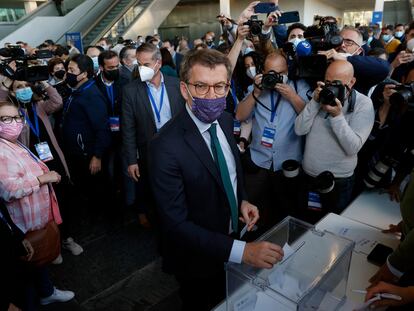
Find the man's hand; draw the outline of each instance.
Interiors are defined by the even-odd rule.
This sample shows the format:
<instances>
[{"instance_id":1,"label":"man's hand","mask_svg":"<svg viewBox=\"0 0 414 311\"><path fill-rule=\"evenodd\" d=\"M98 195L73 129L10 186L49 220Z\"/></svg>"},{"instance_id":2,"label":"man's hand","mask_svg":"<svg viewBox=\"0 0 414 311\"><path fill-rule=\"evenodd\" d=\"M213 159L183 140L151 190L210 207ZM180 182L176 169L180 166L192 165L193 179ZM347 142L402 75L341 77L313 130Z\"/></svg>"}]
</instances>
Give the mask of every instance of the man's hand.
<instances>
[{"instance_id":1,"label":"man's hand","mask_svg":"<svg viewBox=\"0 0 414 311\"><path fill-rule=\"evenodd\" d=\"M314 101L318 102L319 104L319 94L322 90L322 89L325 85L325 83L320 81L317 82L317 87L314 91L313 96Z\"/></svg>"},{"instance_id":2,"label":"man's hand","mask_svg":"<svg viewBox=\"0 0 414 311\"><path fill-rule=\"evenodd\" d=\"M390 284L383 282L379 282L376 286L369 288L366 295L365 300L366 301L374 297L376 294L385 293L393 294L401 297L403 299L399 301L392 299L386 299L382 298L381 300L376 301L370 305L376 308L383 307L404 305L410 303L414 301L414 286L408 287L401 287Z\"/></svg>"},{"instance_id":3,"label":"man's hand","mask_svg":"<svg viewBox=\"0 0 414 311\"><path fill-rule=\"evenodd\" d=\"M284 255L283 250L280 246L269 242L262 241L258 242L247 243L244 250L242 261L247 264L254 267L272 269L273 265L282 260Z\"/></svg>"},{"instance_id":4,"label":"man's hand","mask_svg":"<svg viewBox=\"0 0 414 311\"><path fill-rule=\"evenodd\" d=\"M277 11L270 13L268 17L266 19L263 26L263 30L268 33L269 29L278 24L278 20L282 13L280 12L282 11L277 10Z\"/></svg>"},{"instance_id":5,"label":"man's hand","mask_svg":"<svg viewBox=\"0 0 414 311\"><path fill-rule=\"evenodd\" d=\"M254 225L255 225L259 218L259 213L258 208L247 201L242 201L241 206L241 211L242 217L239 218L242 222L248 225L247 227L247 231L251 231Z\"/></svg>"},{"instance_id":6,"label":"man's hand","mask_svg":"<svg viewBox=\"0 0 414 311\"><path fill-rule=\"evenodd\" d=\"M275 88L283 97L289 101L290 101L297 96L298 96L294 89L293 89L290 85L281 83L277 83L275 87Z\"/></svg>"},{"instance_id":7,"label":"man's hand","mask_svg":"<svg viewBox=\"0 0 414 311\"><path fill-rule=\"evenodd\" d=\"M336 105L334 106L326 105L322 105L322 109L328 113L333 117L335 117L339 116L342 112L342 106L341 102L337 99L335 99L335 101Z\"/></svg>"},{"instance_id":8,"label":"man's hand","mask_svg":"<svg viewBox=\"0 0 414 311\"><path fill-rule=\"evenodd\" d=\"M101 159L97 158L98 157L93 156L90 162L89 168L90 170L91 175L95 175L101 171Z\"/></svg>"},{"instance_id":9,"label":"man's hand","mask_svg":"<svg viewBox=\"0 0 414 311\"><path fill-rule=\"evenodd\" d=\"M414 61L414 55L413 53L409 53L405 51L401 51L395 58L391 64L391 67L395 69L396 68L403 64L408 63Z\"/></svg>"},{"instance_id":10,"label":"man's hand","mask_svg":"<svg viewBox=\"0 0 414 311\"><path fill-rule=\"evenodd\" d=\"M261 2L259 1L255 1L251 3L250 3L246 9L244 10L243 11L239 17L237 24L238 22L238 24L246 22L251 18L251 16L255 14L254 11L255 6L259 3Z\"/></svg>"},{"instance_id":11,"label":"man's hand","mask_svg":"<svg viewBox=\"0 0 414 311\"><path fill-rule=\"evenodd\" d=\"M389 225L389 229L382 230L383 233L401 233L402 231L402 222L401 222L396 225L392 224Z\"/></svg>"},{"instance_id":12,"label":"man's hand","mask_svg":"<svg viewBox=\"0 0 414 311\"><path fill-rule=\"evenodd\" d=\"M237 40L242 41L244 41L249 34L250 32L250 27L247 25L239 24L238 28L237 29Z\"/></svg>"},{"instance_id":13,"label":"man's hand","mask_svg":"<svg viewBox=\"0 0 414 311\"><path fill-rule=\"evenodd\" d=\"M369 281L371 284L370 288L374 286L380 282L381 281L389 282L392 283L396 283L398 282L398 278L390 271L386 263L377 271L377 273L369 279Z\"/></svg>"},{"instance_id":14,"label":"man's hand","mask_svg":"<svg viewBox=\"0 0 414 311\"><path fill-rule=\"evenodd\" d=\"M129 177L133 179L137 183L140 176L140 173L138 164L128 165L128 173Z\"/></svg>"},{"instance_id":15,"label":"man's hand","mask_svg":"<svg viewBox=\"0 0 414 311\"><path fill-rule=\"evenodd\" d=\"M401 199L401 195L400 186L397 184L391 184L386 190L386 191L389 195L391 201L395 201L398 203L399 203Z\"/></svg>"},{"instance_id":16,"label":"man's hand","mask_svg":"<svg viewBox=\"0 0 414 311\"><path fill-rule=\"evenodd\" d=\"M256 98L260 96L262 90L259 87L262 81L263 75L264 74L257 74L254 80L254 89L253 91L254 95Z\"/></svg>"}]
</instances>

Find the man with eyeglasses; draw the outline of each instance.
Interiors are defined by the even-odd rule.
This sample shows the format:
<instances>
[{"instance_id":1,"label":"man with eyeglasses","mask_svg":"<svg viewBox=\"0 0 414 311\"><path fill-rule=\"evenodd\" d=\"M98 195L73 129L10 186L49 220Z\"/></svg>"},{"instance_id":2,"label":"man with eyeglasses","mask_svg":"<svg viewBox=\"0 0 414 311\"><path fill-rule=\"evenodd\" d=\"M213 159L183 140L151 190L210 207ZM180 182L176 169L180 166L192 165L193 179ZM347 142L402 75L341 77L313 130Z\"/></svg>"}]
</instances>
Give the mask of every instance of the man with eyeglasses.
<instances>
[{"instance_id":1,"label":"man with eyeglasses","mask_svg":"<svg viewBox=\"0 0 414 311\"><path fill-rule=\"evenodd\" d=\"M320 51L319 54L325 55L330 60L345 60L351 63L354 69L355 77L357 81L355 87L353 88L366 95L371 87L383 81L388 75L390 71L390 64L385 60L374 57L361 55L363 52L363 38L361 32L357 29L353 27L344 27L340 34L343 39L342 45L337 48L326 51Z\"/></svg>"},{"instance_id":2,"label":"man with eyeglasses","mask_svg":"<svg viewBox=\"0 0 414 311\"><path fill-rule=\"evenodd\" d=\"M127 162L128 168L128 174L136 183L136 189L135 204L137 209L139 221L141 225L148 228L150 224L147 216L153 203L153 199L149 189L149 185L147 167L147 145L149 141L168 121L179 113L184 108L184 100L180 94L179 81L177 78L165 76L161 73L162 60L160 51L154 44L146 43L140 46L136 52L136 57L138 62L140 79L135 80L125 86L123 90L123 101L121 109L121 123L123 147Z\"/></svg>"},{"instance_id":3,"label":"man with eyeglasses","mask_svg":"<svg viewBox=\"0 0 414 311\"><path fill-rule=\"evenodd\" d=\"M224 262L244 263L261 268L270 268L283 257L283 250L277 245L266 242L246 243L240 240L240 233L245 225L248 232L253 228L259 217L257 207L247 201L243 186L242 173L237 147L233 134L233 117L225 112L226 98L230 88L231 68L229 58L214 49L205 49L188 53L183 61L180 86L181 93L186 101L185 109L161 130L159 134L150 142L149 150L151 182L161 222L163 237L163 266L165 271L174 274L180 285L180 294L183 301L183 310L210 310L225 297L225 279Z\"/></svg>"}]
</instances>

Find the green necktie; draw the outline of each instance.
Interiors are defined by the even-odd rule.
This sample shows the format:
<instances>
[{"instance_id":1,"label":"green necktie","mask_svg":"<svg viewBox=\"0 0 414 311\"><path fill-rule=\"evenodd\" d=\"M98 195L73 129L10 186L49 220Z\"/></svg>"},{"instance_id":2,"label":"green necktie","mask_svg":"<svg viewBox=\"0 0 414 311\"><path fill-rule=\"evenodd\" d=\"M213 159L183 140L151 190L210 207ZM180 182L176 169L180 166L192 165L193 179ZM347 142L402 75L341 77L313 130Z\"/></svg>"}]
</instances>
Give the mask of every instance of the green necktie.
<instances>
[{"instance_id":1,"label":"green necktie","mask_svg":"<svg viewBox=\"0 0 414 311\"><path fill-rule=\"evenodd\" d=\"M228 168L223 151L220 145L217 135L217 124L213 123L208 131L209 131L211 138L211 147L214 159L218 167L228 201L229 201L231 211L232 227L233 231L237 233L238 231L238 209L236 200L230 177Z\"/></svg>"}]
</instances>

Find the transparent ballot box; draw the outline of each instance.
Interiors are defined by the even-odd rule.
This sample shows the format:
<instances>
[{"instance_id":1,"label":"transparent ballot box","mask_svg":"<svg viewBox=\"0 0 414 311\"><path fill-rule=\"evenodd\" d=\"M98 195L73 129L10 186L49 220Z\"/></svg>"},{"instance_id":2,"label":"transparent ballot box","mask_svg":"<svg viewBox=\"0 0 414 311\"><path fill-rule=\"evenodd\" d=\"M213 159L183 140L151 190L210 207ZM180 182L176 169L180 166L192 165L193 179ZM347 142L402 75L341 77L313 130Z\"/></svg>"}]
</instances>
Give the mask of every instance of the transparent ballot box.
<instances>
[{"instance_id":1,"label":"transparent ballot box","mask_svg":"<svg viewBox=\"0 0 414 311\"><path fill-rule=\"evenodd\" d=\"M261 237L258 241L268 241L280 245L284 250L284 258L271 269L262 269L254 268L244 264L227 263L226 268L227 296L226 303L227 311L261 311L320 310L327 311L338 310L345 301L349 270L354 242L325 231L318 231L311 225L291 217L287 217Z\"/></svg>"}]
</instances>

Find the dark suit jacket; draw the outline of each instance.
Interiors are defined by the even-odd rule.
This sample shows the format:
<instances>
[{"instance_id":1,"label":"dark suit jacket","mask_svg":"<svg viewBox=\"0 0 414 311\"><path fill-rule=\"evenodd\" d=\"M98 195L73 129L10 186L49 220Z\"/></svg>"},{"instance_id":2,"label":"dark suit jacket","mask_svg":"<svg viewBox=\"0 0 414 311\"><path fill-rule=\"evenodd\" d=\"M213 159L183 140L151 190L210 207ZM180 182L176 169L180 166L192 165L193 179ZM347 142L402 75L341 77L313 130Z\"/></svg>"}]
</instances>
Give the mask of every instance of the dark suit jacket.
<instances>
[{"instance_id":1,"label":"dark suit jacket","mask_svg":"<svg viewBox=\"0 0 414 311\"><path fill-rule=\"evenodd\" d=\"M217 167L203 138L185 108L177 117L170 121L150 143L149 148L149 175L161 222L164 239L163 244L164 270L180 276L211 276L218 271L223 271L224 263L228 260L234 240L228 235L231 214L229 205ZM235 158L238 184L238 198L239 208L242 201L246 199L242 178L242 170L239 158L237 146L233 135L233 118L225 112L219 119L219 123L225 134L230 145Z\"/></svg>"},{"instance_id":2,"label":"dark suit jacket","mask_svg":"<svg viewBox=\"0 0 414 311\"><path fill-rule=\"evenodd\" d=\"M122 131L123 149L126 154L128 165L137 164L137 148L139 153L139 158L145 158L147 151L147 144L157 131L155 123L155 119L150 101L148 96L146 84L138 80L134 80L123 88L123 101L121 111L121 121ZM184 107L184 100L181 95L179 87L179 79L172 77L164 76L164 81L170 104L172 117L176 116Z\"/></svg>"},{"instance_id":3,"label":"dark suit jacket","mask_svg":"<svg viewBox=\"0 0 414 311\"><path fill-rule=\"evenodd\" d=\"M179 76L180 72L180 68L182 61L184 57L184 55L176 52L174 59L174 62L176 66L176 70Z\"/></svg>"},{"instance_id":4,"label":"dark suit jacket","mask_svg":"<svg viewBox=\"0 0 414 311\"><path fill-rule=\"evenodd\" d=\"M119 67L120 76L120 80L119 82L121 86L122 87L126 85L132 81L132 73L128 68L123 65Z\"/></svg>"}]
</instances>

